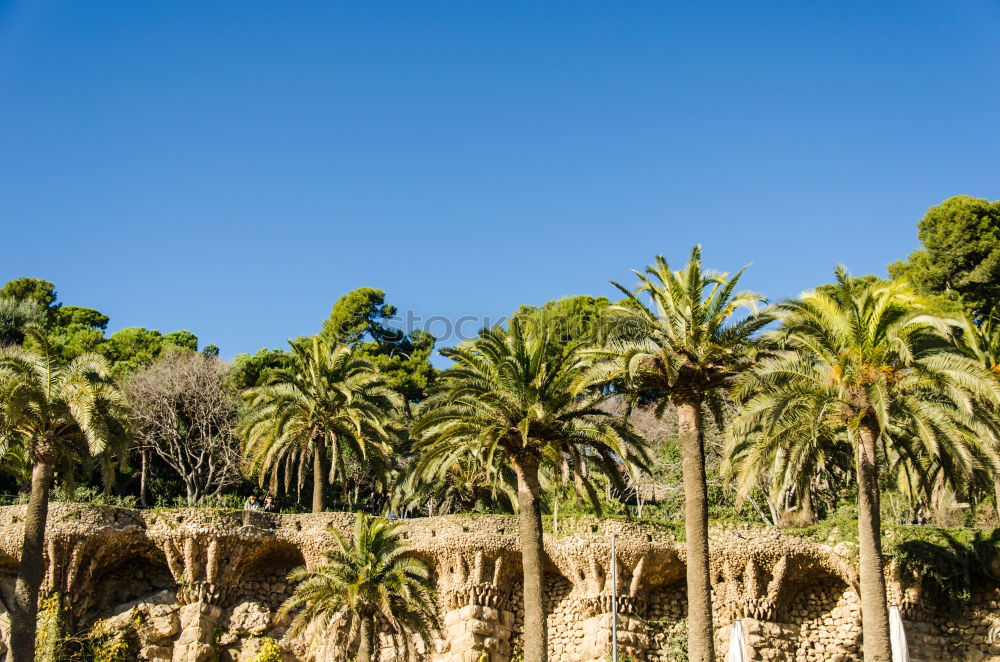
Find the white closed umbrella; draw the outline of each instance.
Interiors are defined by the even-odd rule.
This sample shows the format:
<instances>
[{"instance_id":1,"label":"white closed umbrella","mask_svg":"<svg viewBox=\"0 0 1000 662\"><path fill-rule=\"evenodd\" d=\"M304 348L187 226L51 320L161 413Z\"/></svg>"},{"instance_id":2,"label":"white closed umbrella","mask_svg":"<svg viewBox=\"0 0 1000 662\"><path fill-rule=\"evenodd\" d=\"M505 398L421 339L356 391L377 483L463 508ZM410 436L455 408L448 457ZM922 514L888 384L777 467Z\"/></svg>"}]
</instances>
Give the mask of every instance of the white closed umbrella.
<instances>
[{"instance_id":1,"label":"white closed umbrella","mask_svg":"<svg viewBox=\"0 0 1000 662\"><path fill-rule=\"evenodd\" d=\"M892 662L909 662L908 648L903 620L898 605L890 605L889 610L890 639L892 655Z\"/></svg>"},{"instance_id":2,"label":"white closed umbrella","mask_svg":"<svg viewBox=\"0 0 1000 662\"><path fill-rule=\"evenodd\" d=\"M733 624L731 636L726 658L726 662L748 662L745 650L742 624L741 620L735 620Z\"/></svg>"}]
</instances>

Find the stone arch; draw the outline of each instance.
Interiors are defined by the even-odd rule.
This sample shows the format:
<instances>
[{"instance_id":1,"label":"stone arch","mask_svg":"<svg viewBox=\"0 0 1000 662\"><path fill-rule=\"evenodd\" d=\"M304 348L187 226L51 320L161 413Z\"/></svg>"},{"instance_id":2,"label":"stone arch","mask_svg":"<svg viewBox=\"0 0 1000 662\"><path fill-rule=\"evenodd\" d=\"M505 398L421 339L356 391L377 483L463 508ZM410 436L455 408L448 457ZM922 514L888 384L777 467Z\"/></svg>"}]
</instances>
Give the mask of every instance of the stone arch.
<instances>
[{"instance_id":1,"label":"stone arch","mask_svg":"<svg viewBox=\"0 0 1000 662\"><path fill-rule=\"evenodd\" d=\"M234 604L241 601L252 600L258 602L264 607L272 611L278 609L285 600L292 595L294 587L287 579L290 570L307 565L305 558L298 545L285 541L271 539L263 542L245 556L235 574L233 589L230 593L230 602Z\"/></svg>"},{"instance_id":2,"label":"stone arch","mask_svg":"<svg viewBox=\"0 0 1000 662\"><path fill-rule=\"evenodd\" d=\"M169 568L166 558L162 550L151 543L140 543L118 556L104 559L98 564L94 564L84 582L85 586L76 586L69 597L74 615L86 621L109 615L122 605L143 602L173 602L177 589L177 583Z\"/></svg>"},{"instance_id":3,"label":"stone arch","mask_svg":"<svg viewBox=\"0 0 1000 662\"><path fill-rule=\"evenodd\" d=\"M787 634L792 646L787 647L792 660L800 653L815 653L816 644L822 645L828 660L837 657L847 662L859 661L861 648L860 613L860 601L854 588L847 585L842 578L829 574L818 574L814 578L799 577L790 582L783 601L783 607L775 614L780 628L774 634Z\"/></svg>"},{"instance_id":4,"label":"stone arch","mask_svg":"<svg viewBox=\"0 0 1000 662\"><path fill-rule=\"evenodd\" d=\"M646 622L650 640L649 652L647 656L649 660L670 660L677 659L685 638L686 630L684 626L687 612L687 599L686 580L683 569L679 577L671 576L670 580L651 588L647 593Z\"/></svg>"}]
</instances>

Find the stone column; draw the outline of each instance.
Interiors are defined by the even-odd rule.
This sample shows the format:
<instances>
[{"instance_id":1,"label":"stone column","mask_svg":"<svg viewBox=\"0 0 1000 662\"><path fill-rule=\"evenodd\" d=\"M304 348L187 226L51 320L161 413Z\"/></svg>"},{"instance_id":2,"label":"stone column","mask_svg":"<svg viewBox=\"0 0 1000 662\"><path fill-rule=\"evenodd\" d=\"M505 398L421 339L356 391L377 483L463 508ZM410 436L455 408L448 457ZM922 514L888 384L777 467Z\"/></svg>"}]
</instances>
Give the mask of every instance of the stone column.
<instances>
[{"instance_id":1,"label":"stone column","mask_svg":"<svg viewBox=\"0 0 1000 662\"><path fill-rule=\"evenodd\" d=\"M513 612L483 605L469 604L457 609L453 609L444 615L444 624L445 650L434 656L434 662L509 662L511 654L510 642L514 618Z\"/></svg>"},{"instance_id":2,"label":"stone column","mask_svg":"<svg viewBox=\"0 0 1000 662\"><path fill-rule=\"evenodd\" d=\"M223 610L217 606L200 601L184 605L179 609L180 623L180 634L173 647L172 658L174 662L203 662L212 658L215 651L215 635Z\"/></svg>"},{"instance_id":3,"label":"stone column","mask_svg":"<svg viewBox=\"0 0 1000 662\"><path fill-rule=\"evenodd\" d=\"M172 657L173 662L202 662L213 658L219 645L217 633L223 612L221 605L228 596L232 571L238 564L243 552L243 547L228 537L221 538L199 534L184 535L178 539L169 538L162 541L162 547L170 570L178 584L177 598L179 603L180 633L173 646Z\"/></svg>"},{"instance_id":4,"label":"stone column","mask_svg":"<svg viewBox=\"0 0 1000 662\"><path fill-rule=\"evenodd\" d=\"M439 594L442 598L443 616L443 640L432 658L433 662L509 662L511 654L511 638L514 622L514 614L510 609L509 584L503 580L510 565L501 555L488 556L482 551L471 554L463 553L439 561Z\"/></svg>"},{"instance_id":5,"label":"stone column","mask_svg":"<svg viewBox=\"0 0 1000 662\"><path fill-rule=\"evenodd\" d=\"M612 651L612 619L610 594L591 599L587 613L592 614L581 623L584 635L578 652L572 662L604 662L609 659ZM636 615L637 606L633 598L618 596L617 639L620 653L627 653L641 660L649 644L645 622Z\"/></svg>"},{"instance_id":6,"label":"stone column","mask_svg":"<svg viewBox=\"0 0 1000 662\"><path fill-rule=\"evenodd\" d=\"M571 597L575 611L581 619L582 638L571 656L571 662L605 662L612 653L612 592L617 593L618 651L643 660L650 643L644 622L640 617L646 604L642 588L646 575L646 554L636 554L631 545L622 546L622 552L616 557L618 585L613 587L609 548L594 546L566 551L563 561L565 576L573 581Z\"/></svg>"}]
</instances>

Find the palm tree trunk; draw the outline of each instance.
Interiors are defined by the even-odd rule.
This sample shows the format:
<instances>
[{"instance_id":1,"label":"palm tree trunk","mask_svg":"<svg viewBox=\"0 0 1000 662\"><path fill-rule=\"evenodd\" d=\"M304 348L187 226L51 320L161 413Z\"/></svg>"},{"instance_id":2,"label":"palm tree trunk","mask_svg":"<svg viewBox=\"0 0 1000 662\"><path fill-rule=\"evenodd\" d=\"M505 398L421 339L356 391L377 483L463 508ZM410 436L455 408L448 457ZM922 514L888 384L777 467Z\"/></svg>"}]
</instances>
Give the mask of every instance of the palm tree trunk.
<instances>
[{"instance_id":1,"label":"palm tree trunk","mask_svg":"<svg viewBox=\"0 0 1000 662\"><path fill-rule=\"evenodd\" d=\"M324 456L325 446L323 441L318 441L313 454L313 481L312 512L316 513L324 511L325 507L324 501L325 481L326 474Z\"/></svg>"},{"instance_id":2,"label":"palm tree trunk","mask_svg":"<svg viewBox=\"0 0 1000 662\"><path fill-rule=\"evenodd\" d=\"M34 662L36 625L38 606L38 595L44 573L44 536L46 523L49 492L53 471L52 463L36 462L33 467L30 496L24 522L24 534L21 557L16 582L12 619L10 655L10 662Z\"/></svg>"},{"instance_id":3,"label":"palm tree trunk","mask_svg":"<svg viewBox=\"0 0 1000 662\"><path fill-rule=\"evenodd\" d=\"M147 488L149 466L149 454L148 450L144 449L140 451L141 459L140 482L140 503L142 507L148 507Z\"/></svg>"},{"instance_id":4,"label":"palm tree trunk","mask_svg":"<svg viewBox=\"0 0 1000 662\"><path fill-rule=\"evenodd\" d=\"M559 505L559 492L557 487L555 495L553 509L553 531L556 536L558 536L558 527Z\"/></svg>"},{"instance_id":5,"label":"palm tree trunk","mask_svg":"<svg viewBox=\"0 0 1000 662\"><path fill-rule=\"evenodd\" d=\"M362 619L359 636L359 645L356 662L371 662L372 642L373 636L371 619L367 617Z\"/></svg>"},{"instance_id":6,"label":"palm tree trunk","mask_svg":"<svg viewBox=\"0 0 1000 662\"><path fill-rule=\"evenodd\" d=\"M807 484L801 497L800 502L800 510L803 524L812 525L816 520L815 509L814 509L811 485Z\"/></svg>"},{"instance_id":7,"label":"palm tree trunk","mask_svg":"<svg viewBox=\"0 0 1000 662\"><path fill-rule=\"evenodd\" d=\"M522 456L515 459L513 463L517 478L520 538L523 575L524 621L524 662L547 662L547 646L546 623L543 605L543 590L544 554L540 504L539 463L535 457Z\"/></svg>"},{"instance_id":8,"label":"palm tree trunk","mask_svg":"<svg viewBox=\"0 0 1000 662\"><path fill-rule=\"evenodd\" d=\"M874 425L862 423L859 430L860 440L857 450L859 553L860 559L860 594L862 610L863 648L865 662L891 662L890 635L880 530L880 506L876 452L877 433Z\"/></svg>"},{"instance_id":9,"label":"palm tree trunk","mask_svg":"<svg viewBox=\"0 0 1000 662\"><path fill-rule=\"evenodd\" d=\"M681 453L683 482L685 501L685 524L687 553L688 643L688 661L693 662L713 662L715 657L708 536L708 507L701 406L700 402L693 399L677 402L679 443Z\"/></svg>"}]
</instances>

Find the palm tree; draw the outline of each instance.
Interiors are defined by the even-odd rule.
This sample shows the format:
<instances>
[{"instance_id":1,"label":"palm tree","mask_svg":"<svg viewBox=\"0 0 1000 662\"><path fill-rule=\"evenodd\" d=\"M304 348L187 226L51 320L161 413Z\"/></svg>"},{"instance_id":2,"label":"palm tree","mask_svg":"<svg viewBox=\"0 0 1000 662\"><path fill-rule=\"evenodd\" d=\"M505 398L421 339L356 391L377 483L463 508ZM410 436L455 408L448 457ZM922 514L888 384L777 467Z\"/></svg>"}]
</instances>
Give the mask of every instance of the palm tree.
<instances>
[{"instance_id":1,"label":"palm tree","mask_svg":"<svg viewBox=\"0 0 1000 662\"><path fill-rule=\"evenodd\" d=\"M995 310L982 317L977 325L966 315L962 319L961 345L966 353L988 372L1000 384L1000 320L998 320L999 311ZM996 446L1000 446L1000 414L993 408L987 406L978 408L978 413L989 425L992 438ZM1000 515L1000 471L993 473L992 478L996 512Z\"/></svg>"},{"instance_id":2,"label":"palm tree","mask_svg":"<svg viewBox=\"0 0 1000 662\"><path fill-rule=\"evenodd\" d=\"M785 350L763 361L742 378L732 394L744 406L732 424L735 438L756 433L766 437L780 435L789 424L806 424L806 435L823 427L841 431L851 443L858 486L858 515L861 594L865 661L890 661L889 629L880 535L879 444L885 458L899 451L917 459L919 454L945 469L974 462L978 451L969 445L978 426L972 400L1000 404L1000 385L975 361L961 354L948 337L949 323L934 314L906 284L852 280L843 267L837 267L835 285L778 306L782 326L773 337Z\"/></svg>"},{"instance_id":3,"label":"palm tree","mask_svg":"<svg viewBox=\"0 0 1000 662\"><path fill-rule=\"evenodd\" d=\"M572 383L581 376L580 344L565 345L555 337L552 327L515 316L507 331L497 328L482 330L476 340L440 353L456 362L442 377L434 394L424 403L413 429L421 459L417 470L429 478L449 469L462 456L481 455L489 468L499 461L512 467L516 478L524 595L524 653L526 662L547 661L547 644L543 606L543 540L541 518L540 468L568 457L575 468L593 464L620 486L619 469L622 463L645 464L647 457L639 439L625 420L613 416L597 407L607 396L596 391L575 395Z\"/></svg>"},{"instance_id":4,"label":"palm tree","mask_svg":"<svg viewBox=\"0 0 1000 662\"><path fill-rule=\"evenodd\" d=\"M763 299L756 294L735 291L743 270L732 276L702 270L700 246L695 246L684 269L672 272L662 255L644 273L634 272L641 282L634 293L613 282L628 297L624 302L609 308L605 340L587 353L596 361L580 386L600 383L613 384L628 395L657 399L656 415L661 417L671 402L677 409L685 505L685 524L687 545L688 641L689 660L700 662L715 660L708 547L708 510L705 465L703 409L710 410L721 427L724 391L738 375L752 367L759 351L754 335L772 320L770 314L756 310ZM748 311L748 316L733 320L740 310Z\"/></svg>"},{"instance_id":5,"label":"palm tree","mask_svg":"<svg viewBox=\"0 0 1000 662\"><path fill-rule=\"evenodd\" d=\"M442 467L441 472L428 477L419 471L413 472L404 467L394 490L393 505L395 509L406 511L425 509L428 516L475 512L506 513L513 512L516 501L515 477L512 469L506 465L488 465L483 453L469 453L456 458L450 467Z\"/></svg>"},{"instance_id":6,"label":"palm tree","mask_svg":"<svg viewBox=\"0 0 1000 662\"><path fill-rule=\"evenodd\" d=\"M428 646L430 634L438 630L434 597L427 564L409 554L409 549L400 542L399 525L358 513L352 539L348 540L338 532L334 532L338 549L327 554L327 564L314 568L298 568L289 573L289 581L297 583L294 593L280 608L282 617L294 612L289 631L293 637L305 631L312 633L311 644L344 645L357 641L357 662L370 662L373 658L373 649L379 631L387 632L398 650L411 654L414 636Z\"/></svg>"},{"instance_id":7,"label":"palm tree","mask_svg":"<svg viewBox=\"0 0 1000 662\"><path fill-rule=\"evenodd\" d=\"M66 365L60 365L52 352L44 330L39 325L30 325L25 331L36 349L30 351L14 346L0 349L0 447L22 444L31 463L31 491L24 519L24 537L15 590L11 644L11 662L33 662L39 590L44 571L43 549L49 494L55 466L71 454L86 451L95 456L103 454L125 436L128 424L128 410L123 394L110 377L110 367L103 357L91 354L82 355Z\"/></svg>"},{"instance_id":8,"label":"palm tree","mask_svg":"<svg viewBox=\"0 0 1000 662\"><path fill-rule=\"evenodd\" d=\"M728 427L726 447L720 473L736 483L739 498L746 498L756 488L761 490L767 498L775 524L781 524L781 511L786 509L788 496L794 497L799 511L799 524L812 524L816 517L815 500L821 490L821 478L826 477L828 493L832 484L845 484L853 466L852 449L843 430L826 426L816 426L815 421L823 419L823 411L811 409L816 403L800 402L794 404L798 409L785 412L785 424L766 433L759 429L749 432L742 430L736 435L732 426Z\"/></svg>"},{"instance_id":9,"label":"palm tree","mask_svg":"<svg viewBox=\"0 0 1000 662\"><path fill-rule=\"evenodd\" d=\"M847 430L838 421L832 421L825 410L827 402L801 399L788 404L768 425L752 429L730 426L722 473L736 482L739 497L746 497L755 487L785 502L794 495L799 511L799 525L808 525L815 519L814 499L824 494L835 503L838 489L855 483L855 450ZM920 441L919 433L901 426L909 421L891 422L887 438L893 439L893 445L885 449L882 485L893 485L913 504L920 500L930 503L945 495L945 486L954 492L968 491L996 475L997 453L990 445L992 437L985 427L968 422L955 430L962 434L955 452L931 456Z\"/></svg>"},{"instance_id":10,"label":"palm tree","mask_svg":"<svg viewBox=\"0 0 1000 662\"><path fill-rule=\"evenodd\" d=\"M299 485L303 484L306 469L311 458L313 470L312 511L323 511L325 482L345 474L347 460L355 458L376 471L386 466L393 414L402 407L402 397L386 385L385 380L375 368L360 357L356 350L346 345L333 345L314 337L303 342L292 343L291 367L277 371L270 384L250 389L243 394L249 409L241 425L245 451L253 472L258 474L262 486L269 475L272 490L277 491L280 472L284 472L286 492L297 467ZM326 454L331 454L328 478Z\"/></svg>"}]
</instances>

